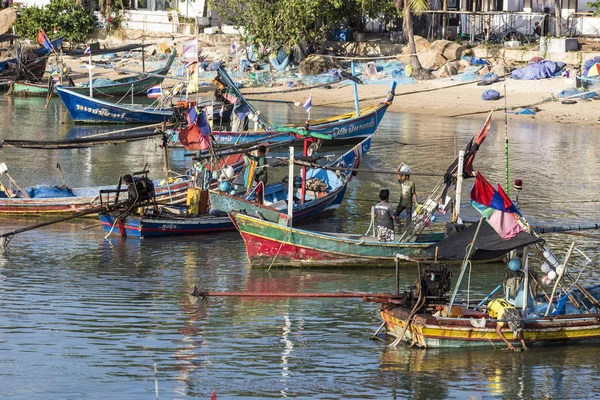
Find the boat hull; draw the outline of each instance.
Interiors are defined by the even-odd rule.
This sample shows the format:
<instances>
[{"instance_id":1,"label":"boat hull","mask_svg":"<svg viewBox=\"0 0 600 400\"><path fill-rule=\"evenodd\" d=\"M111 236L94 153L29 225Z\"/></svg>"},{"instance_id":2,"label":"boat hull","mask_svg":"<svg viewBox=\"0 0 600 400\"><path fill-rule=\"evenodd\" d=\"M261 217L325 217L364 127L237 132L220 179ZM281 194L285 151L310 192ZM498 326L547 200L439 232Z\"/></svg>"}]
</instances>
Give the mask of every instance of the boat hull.
<instances>
[{"instance_id":1,"label":"boat hull","mask_svg":"<svg viewBox=\"0 0 600 400\"><path fill-rule=\"evenodd\" d=\"M111 214L100 214L100 221L105 232L125 237L142 238L149 238L175 236L182 236L203 234L235 230L234 226L231 220L226 216L212 216L208 215L204 216L180 218L155 217L131 215L119 220L115 224L115 216Z\"/></svg>"},{"instance_id":2,"label":"boat hull","mask_svg":"<svg viewBox=\"0 0 600 400\"><path fill-rule=\"evenodd\" d=\"M421 347L428 348L486 347L503 346L504 342L496 332L496 322L490 320L483 328L474 327L471 323L471 318L436 318L430 315L417 314L404 334L403 341L414 343ZM600 314L573 314L525 320L523 334L526 343L541 344L591 342L600 341ZM403 307L396 307L384 305L381 311L381 317L384 322L389 335L396 338L401 335L411 310ZM520 342L509 329L503 327L503 331L508 341L516 345ZM483 313L476 318L485 317Z\"/></svg>"},{"instance_id":3,"label":"boat hull","mask_svg":"<svg viewBox=\"0 0 600 400\"><path fill-rule=\"evenodd\" d=\"M147 109L117 104L94 98L74 92L59 86L56 89L64 105L71 117L76 122L91 123L146 123L148 124L166 122L172 117L172 110L159 110Z\"/></svg>"},{"instance_id":4,"label":"boat hull","mask_svg":"<svg viewBox=\"0 0 600 400\"><path fill-rule=\"evenodd\" d=\"M321 266L328 267L391 266L395 265L395 259L398 254L415 258L422 258L425 254L425 249L434 242L396 243L387 243L379 242L373 237L364 237L354 238L350 235L337 235L305 230L284 226L240 213L233 212L231 216L245 243L247 256L250 265L254 267L284 266L297 267Z\"/></svg>"},{"instance_id":5,"label":"boat hull","mask_svg":"<svg viewBox=\"0 0 600 400\"><path fill-rule=\"evenodd\" d=\"M335 144L341 142L345 143L359 141L375 133L382 119L391 103L384 102L379 105L372 111L363 113L358 117L350 117L346 115L328 118L334 121L311 125L309 132L332 136L332 139L324 141L325 144ZM288 141L289 137L273 131L241 132L235 132L217 131L212 133L216 140L222 144L237 144L250 142L258 140L273 142L279 142ZM338 120L334 119L339 117L343 119Z\"/></svg>"},{"instance_id":6,"label":"boat hull","mask_svg":"<svg viewBox=\"0 0 600 400\"><path fill-rule=\"evenodd\" d=\"M116 80L110 85L92 86L94 96L103 97L107 97L131 95L133 90L133 95L146 95L148 88L155 85L161 84L164 80L164 75L166 75L174 61L176 53L172 52L164 67L160 69L150 72L151 75L142 73L142 74ZM30 82L16 81L13 85L13 94L17 96L42 96L46 97L48 94L48 84L38 84ZM89 86L71 86L67 88L76 93L84 95L89 95ZM56 89L53 89L53 95L57 95Z\"/></svg>"},{"instance_id":7,"label":"boat hull","mask_svg":"<svg viewBox=\"0 0 600 400\"><path fill-rule=\"evenodd\" d=\"M73 189L74 196L70 197L44 198L26 198L22 197L4 198L0 197L0 216L18 215L19 216L38 216L60 214L65 214L65 215L88 211L100 205L99 191L105 189L115 189L115 185L98 187L77 189ZM181 181L172 183L168 185L159 185L159 181L155 181L157 201L163 203L167 203L177 204L185 202L187 197L187 190L189 186L189 181L187 177ZM110 194L109 201L114 199L114 195Z\"/></svg>"}]
</instances>

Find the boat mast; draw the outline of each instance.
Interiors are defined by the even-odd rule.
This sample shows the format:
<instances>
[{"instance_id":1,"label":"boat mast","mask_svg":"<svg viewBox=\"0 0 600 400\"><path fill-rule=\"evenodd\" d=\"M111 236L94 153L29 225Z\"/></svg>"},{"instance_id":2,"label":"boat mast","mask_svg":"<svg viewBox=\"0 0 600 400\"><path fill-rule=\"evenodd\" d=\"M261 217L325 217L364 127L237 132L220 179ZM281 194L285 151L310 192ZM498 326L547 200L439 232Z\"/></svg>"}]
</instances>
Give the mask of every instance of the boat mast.
<instances>
[{"instance_id":1,"label":"boat mast","mask_svg":"<svg viewBox=\"0 0 600 400\"><path fill-rule=\"evenodd\" d=\"M288 183L288 211L289 221L288 225L291 229L292 226L293 214L293 208L294 200L293 202L294 176L294 147L290 145L289 150L289 160ZM265 188L263 186L263 197Z\"/></svg>"},{"instance_id":2,"label":"boat mast","mask_svg":"<svg viewBox=\"0 0 600 400\"><path fill-rule=\"evenodd\" d=\"M360 117L360 111L358 93L358 86L356 80L353 80L355 107L356 117ZM351 63L351 68L352 76L357 76L355 75L354 64L354 60L352 60Z\"/></svg>"},{"instance_id":3,"label":"boat mast","mask_svg":"<svg viewBox=\"0 0 600 400\"><path fill-rule=\"evenodd\" d=\"M458 219L460 214L461 198L462 187L463 179L463 172L465 151L460 149L458 159L458 167L456 175L456 197L454 211L452 218L452 222L456 222Z\"/></svg>"}]
</instances>

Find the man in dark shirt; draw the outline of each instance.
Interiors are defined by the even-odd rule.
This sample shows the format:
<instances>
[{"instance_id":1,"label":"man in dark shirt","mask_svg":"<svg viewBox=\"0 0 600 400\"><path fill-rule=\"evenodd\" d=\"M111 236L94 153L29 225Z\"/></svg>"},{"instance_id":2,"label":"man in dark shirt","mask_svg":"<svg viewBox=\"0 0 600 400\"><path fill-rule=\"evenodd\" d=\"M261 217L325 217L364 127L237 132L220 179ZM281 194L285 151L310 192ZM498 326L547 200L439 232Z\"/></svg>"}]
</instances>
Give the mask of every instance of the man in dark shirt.
<instances>
[{"instance_id":1,"label":"man in dark shirt","mask_svg":"<svg viewBox=\"0 0 600 400\"><path fill-rule=\"evenodd\" d=\"M391 204L388 202L389 198L389 189L384 189L379 192L379 197L381 201L376 204L374 208L374 212L376 220L376 229L378 241L383 242L390 242L394 241L394 210Z\"/></svg>"},{"instance_id":2,"label":"man in dark shirt","mask_svg":"<svg viewBox=\"0 0 600 400\"><path fill-rule=\"evenodd\" d=\"M266 147L262 144L258 149L258 156L250 155L252 154L246 153L247 157L257 163L254 176L254 181L257 182L257 186L259 186L255 191L255 198L257 203L263 204L264 200L264 189L267 183L268 176L267 174L266 151Z\"/></svg>"}]
</instances>

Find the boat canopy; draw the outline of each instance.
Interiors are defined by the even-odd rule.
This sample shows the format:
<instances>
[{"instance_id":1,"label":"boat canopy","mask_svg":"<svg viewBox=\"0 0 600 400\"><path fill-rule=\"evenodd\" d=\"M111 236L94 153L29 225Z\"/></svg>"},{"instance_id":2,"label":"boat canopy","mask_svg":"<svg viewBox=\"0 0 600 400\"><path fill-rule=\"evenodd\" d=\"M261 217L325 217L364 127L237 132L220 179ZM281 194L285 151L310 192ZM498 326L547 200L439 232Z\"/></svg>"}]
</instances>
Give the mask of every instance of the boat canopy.
<instances>
[{"instance_id":1,"label":"boat canopy","mask_svg":"<svg viewBox=\"0 0 600 400\"><path fill-rule=\"evenodd\" d=\"M475 242L475 250L471 258L474 260L487 260L502 256L510 251L521 248L544 240L543 239L522 231L512 238L507 240L503 239L488 223L483 222ZM444 239L430 246L425 250L433 256L437 247L437 257L450 260L462 260L465 258L467 246L470 244L477 229L477 223L465 227L462 230L456 229L454 234L450 235Z\"/></svg>"}]
</instances>

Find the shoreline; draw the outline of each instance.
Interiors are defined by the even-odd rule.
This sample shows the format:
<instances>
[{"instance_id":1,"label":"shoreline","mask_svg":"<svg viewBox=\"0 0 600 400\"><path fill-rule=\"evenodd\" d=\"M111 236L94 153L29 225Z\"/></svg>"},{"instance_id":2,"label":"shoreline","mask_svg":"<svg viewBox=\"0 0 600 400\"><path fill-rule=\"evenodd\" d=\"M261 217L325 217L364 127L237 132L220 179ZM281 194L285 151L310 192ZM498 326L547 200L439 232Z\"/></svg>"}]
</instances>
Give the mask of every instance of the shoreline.
<instances>
[{"instance_id":1,"label":"shoreline","mask_svg":"<svg viewBox=\"0 0 600 400\"><path fill-rule=\"evenodd\" d=\"M394 103L389 107L390 112L430 115L453 118L465 118L483 116L493 109L499 112L493 114L493 120L505 119L505 103L509 121L537 123L555 123L567 125L592 126L600 126L600 100L577 100L577 104L562 104L562 100L555 97L563 90L575 88L574 79L559 77L558 78L533 81L506 80L506 100L505 96L505 84L503 80L487 86L477 86L477 82L464 83L453 81L447 78L428 81L423 81L410 85L397 85ZM310 92L313 107L320 106L354 108L354 93L351 83L340 86L333 84L330 89L324 87L288 92L286 87L279 91L275 88L255 88L241 89L245 97L263 100L274 100L304 103ZM360 108L376 104L385 98L389 90L388 84L374 85L358 85ZM483 101L480 96L488 89L494 89L501 93L501 99L493 101ZM517 111L530 106L540 109L533 115L518 115Z\"/></svg>"},{"instance_id":2,"label":"shoreline","mask_svg":"<svg viewBox=\"0 0 600 400\"><path fill-rule=\"evenodd\" d=\"M504 119L505 99L508 120L533 123L547 123L584 126L600 126L600 100L578 100L576 104L564 104L555 96L562 91L575 88L575 78L557 77L543 80L521 80L507 79L485 86L477 86L478 81L470 82L462 82L446 78L439 78L408 85L397 85L395 99L388 112L430 115L453 118L465 118L485 116L491 110L499 111L492 116L493 120ZM287 86L242 88L242 92L247 98L261 100L275 100L304 104L310 93L313 107L335 107L354 108L354 90L350 80L314 88L300 87L292 91ZM382 80L380 84L358 85L359 100L361 108L376 104L384 100L389 90L389 80ZM501 95L500 100L486 101L481 99L482 93L490 89L497 90ZM93 76L114 79L122 78L124 76L109 70L100 70ZM521 115L515 114L521 107L535 106L540 109L534 115ZM67 62L76 72L82 63L82 59L70 58ZM78 79L85 80L87 74L78 73ZM172 79L167 78L164 83L175 83ZM135 70L139 69L133 66L127 69Z\"/></svg>"}]
</instances>

